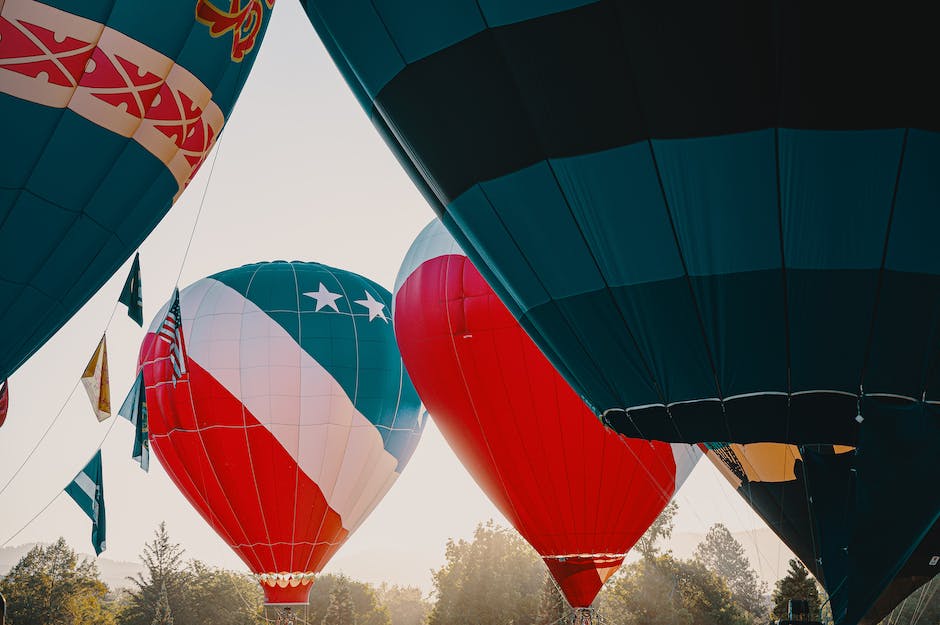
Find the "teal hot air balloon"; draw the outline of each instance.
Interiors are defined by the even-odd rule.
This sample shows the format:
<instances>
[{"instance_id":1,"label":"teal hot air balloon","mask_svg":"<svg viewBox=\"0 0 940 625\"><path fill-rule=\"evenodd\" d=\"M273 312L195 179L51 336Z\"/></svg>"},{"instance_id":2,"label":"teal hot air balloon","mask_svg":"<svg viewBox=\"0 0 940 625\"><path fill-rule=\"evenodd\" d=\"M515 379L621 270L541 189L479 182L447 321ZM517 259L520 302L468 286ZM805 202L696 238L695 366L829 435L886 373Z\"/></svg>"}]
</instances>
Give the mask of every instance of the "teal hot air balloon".
<instances>
[{"instance_id":1,"label":"teal hot air balloon","mask_svg":"<svg viewBox=\"0 0 940 625\"><path fill-rule=\"evenodd\" d=\"M161 219L198 170L218 136L249 73L275 0L82 0L6 0L0 6L0 296L0 378L7 377L41 346L119 267Z\"/></svg>"},{"instance_id":2,"label":"teal hot air balloon","mask_svg":"<svg viewBox=\"0 0 940 625\"><path fill-rule=\"evenodd\" d=\"M940 93L927 78L935 71L937 6L905 1L876 9L845 2L586 0L305 0L308 16L376 126L468 255L554 365L610 426L631 437L712 444L716 451L735 444L778 443L797 446L787 483L802 500L754 505L767 519L795 505L794 526L778 533L810 546L800 551L827 588L838 625L872 619L935 572L940 508L940 466L934 460L940 437L940 249Z\"/></svg>"}]
</instances>

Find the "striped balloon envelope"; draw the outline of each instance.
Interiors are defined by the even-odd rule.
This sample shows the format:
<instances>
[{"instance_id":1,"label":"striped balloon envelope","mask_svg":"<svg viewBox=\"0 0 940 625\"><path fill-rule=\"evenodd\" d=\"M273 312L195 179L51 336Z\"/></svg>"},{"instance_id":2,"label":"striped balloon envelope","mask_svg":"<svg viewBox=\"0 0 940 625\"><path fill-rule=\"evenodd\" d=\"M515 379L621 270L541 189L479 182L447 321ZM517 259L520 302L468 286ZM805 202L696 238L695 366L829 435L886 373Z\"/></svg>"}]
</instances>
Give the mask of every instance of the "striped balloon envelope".
<instances>
[{"instance_id":1,"label":"striped balloon envelope","mask_svg":"<svg viewBox=\"0 0 940 625\"><path fill-rule=\"evenodd\" d=\"M0 325L11 330L0 334L0 380L12 373L80 308L134 251L167 212L202 165L223 128L250 71L269 20L273 0L1 0L0 9Z\"/></svg>"},{"instance_id":2,"label":"striped balloon envelope","mask_svg":"<svg viewBox=\"0 0 940 625\"><path fill-rule=\"evenodd\" d=\"M385 495L411 457L423 429L419 399L401 362L390 319L390 294L379 285L356 274L314 263L280 261L242 266L202 279L180 292L181 341L167 337L169 302L153 321L140 351L149 415L149 436L153 451L187 499L257 576L269 605L305 604L314 577ZM182 363L171 358L175 345L181 345Z\"/></svg>"},{"instance_id":3,"label":"striped balloon envelope","mask_svg":"<svg viewBox=\"0 0 940 625\"><path fill-rule=\"evenodd\" d=\"M607 579L619 568L626 554L664 508L702 454L692 446L623 438L605 427L536 347L437 219L424 229L408 252L395 285L395 331L403 357L421 397L449 444L486 494L543 559L572 608L588 608Z\"/></svg>"}]
</instances>

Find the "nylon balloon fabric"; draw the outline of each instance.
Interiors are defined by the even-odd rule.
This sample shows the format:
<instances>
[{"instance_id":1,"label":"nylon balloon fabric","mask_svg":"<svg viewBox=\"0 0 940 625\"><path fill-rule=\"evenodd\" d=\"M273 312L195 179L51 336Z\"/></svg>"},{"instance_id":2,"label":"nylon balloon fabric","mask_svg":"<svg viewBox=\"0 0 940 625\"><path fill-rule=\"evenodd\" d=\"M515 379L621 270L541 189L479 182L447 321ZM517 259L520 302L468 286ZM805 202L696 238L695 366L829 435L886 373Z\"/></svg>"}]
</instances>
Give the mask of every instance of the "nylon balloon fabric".
<instances>
[{"instance_id":1,"label":"nylon balloon fabric","mask_svg":"<svg viewBox=\"0 0 940 625\"><path fill-rule=\"evenodd\" d=\"M940 479L935 466L912 481L909 460L930 457L936 450L940 394L940 255L931 234L940 228L940 92L922 78L933 71L938 7L909 0L883 10L851 3L649 0L458 0L450 3L305 0L310 20L378 130L467 254L542 351L593 409L622 434L651 440L853 446L858 452L846 457L830 454L803 468L816 492L819 569L838 625L853 625L862 619L940 517L940 491L922 492L917 485ZM895 515L905 519L905 529L885 538L881 529ZM840 507L840 525L821 509L834 500ZM855 481L849 498L841 488L843 470ZM881 503L903 493L890 513ZM862 473L862 460L877 471Z\"/></svg>"},{"instance_id":2,"label":"nylon balloon fabric","mask_svg":"<svg viewBox=\"0 0 940 625\"><path fill-rule=\"evenodd\" d=\"M146 386L151 448L181 492L259 578L269 605L304 604L315 576L387 493L408 462L424 428L419 399L402 364L389 316L390 294L379 285L356 274L316 263L278 262L249 265L221 272L192 284L180 293L185 373L175 382L170 342L160 334L169 304L155 317L141 349L140 362Z\"/></svg>"},{"instance_id":3,"label":"nylon balloon fabric","mask_svg":"<svg viewBox=\"0 0 940 625\"><path fill-rule=\"evenodd\" d=\"M451 447L486 494L543 559L572 608L589 608L605 581L619 569L625 555L663 509L694 466L701 453L687 445L627 439L607 430L548 362L483 279L437 219L420 233L405 259L396 284L394 317L396 334L405 363L427 408Z\"/></svg>"},{"instance_id":4,"label":"nylon balloon fabric","mask_svg":"<svg viewBox=\"0 0 940 625\"><path fill-rule=\"evenodd\" d=\"M54 334L123 263L163 217L199 169L217 139L246 80L268 23L273 0L167 0L156 2L133 0L6 0L0 4L0 174L0 323L11 330L0 335L0 379L9 375Z\"/></svg>"}]
</instances>

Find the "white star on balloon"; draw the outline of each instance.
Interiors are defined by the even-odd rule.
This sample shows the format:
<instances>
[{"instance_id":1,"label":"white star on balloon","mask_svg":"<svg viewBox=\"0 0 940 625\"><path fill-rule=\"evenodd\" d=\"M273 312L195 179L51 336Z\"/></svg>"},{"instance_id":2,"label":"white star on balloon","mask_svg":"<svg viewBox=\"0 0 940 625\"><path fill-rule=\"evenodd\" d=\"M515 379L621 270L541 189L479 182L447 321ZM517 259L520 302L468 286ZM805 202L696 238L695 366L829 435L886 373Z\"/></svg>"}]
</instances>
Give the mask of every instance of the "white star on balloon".
<instances>
[{"instance_id":1,"label":"white star on balloon","mask_svg":"<svg viewBox=\"0 0 940 625\"><path fill-rule=\"evenodd\" d=\"M314 292L306 292L303 294L316 300L315 312L319 312L323 307L331 307L334 311L339 312L335 301L343 296L340 294L330 292L321 281L318 291Z\"/></svg>"},{"instance_id":2,"label":"white star on balloon","mask_svg":"<svg viewBox=\"0 0 940 625\"><path fill-rule=\"evenodd\" d=\"M355 303L360 304L369 310L369 322L373 321L377 316L387 323L388 320L384 312L385 304L379 301L375 300L369 292L365 291L366 300L355 300Z\"/></svg>"}]
</instances>

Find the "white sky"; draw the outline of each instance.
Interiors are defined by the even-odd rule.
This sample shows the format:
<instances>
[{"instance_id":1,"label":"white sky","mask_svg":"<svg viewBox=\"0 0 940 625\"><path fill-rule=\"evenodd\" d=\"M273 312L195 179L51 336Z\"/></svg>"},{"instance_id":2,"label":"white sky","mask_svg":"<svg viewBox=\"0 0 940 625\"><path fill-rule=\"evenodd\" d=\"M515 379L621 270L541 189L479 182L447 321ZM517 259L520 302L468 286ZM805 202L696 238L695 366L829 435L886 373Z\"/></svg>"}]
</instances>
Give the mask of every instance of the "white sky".
<instances>
[{"instance_id":1,"label":"white sky","mask_svg":"<svg viewBox=\"0 0 940 625\"><path fill-rule=\"evenodd\" d=\"M252 73L224 133L221 149L192 245L179 282L181 287L220 270L259 260L312 260L356 271L391 289L400 263L413 238L434 215L367 120L320 43L297 1L279 0ZM446 539L468 537L478 522L491 518L506 522L471 480L431 423L402 478L327 568L365 580L415 584L430 589L430 569L442 565ZM121 418L104 446L108 534L106 558L134 561L161 519L191 557L236 570L247 569L182 497L155 458L148 476L129 458L134 428ZM98 342L129 269L129 260L89 303L11 379L11 407L7 422L0 431L0 487L6 483L62 406ZM43 445L8 489L0 495L0 546L64 487L90 457L112 422L97 423L83 389L79 387ZM140 248L146 325L172 292L209 174L212 156L190 188ZM706 461L701 462L678 496L677 532L704 532L711 523L722 522L735 531L766 527ZM62 535L79 551L90 552L90 522L64 494L9 545L52 540ZM113 408L119 407L134 377L137 350L144 333L119 308L108 331ZM760 553L773 570L786 571L786 548Z\"/></svg>"}]
</instances>

